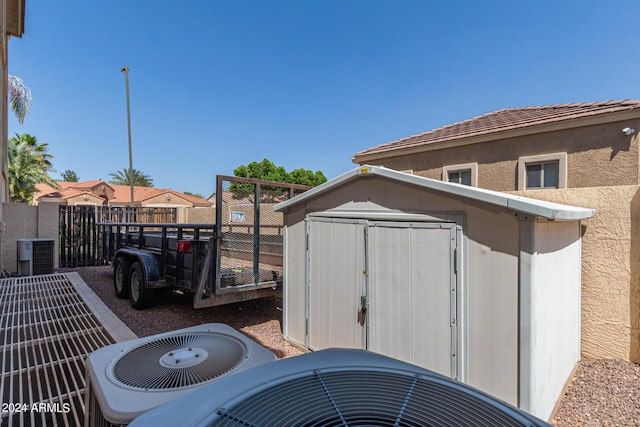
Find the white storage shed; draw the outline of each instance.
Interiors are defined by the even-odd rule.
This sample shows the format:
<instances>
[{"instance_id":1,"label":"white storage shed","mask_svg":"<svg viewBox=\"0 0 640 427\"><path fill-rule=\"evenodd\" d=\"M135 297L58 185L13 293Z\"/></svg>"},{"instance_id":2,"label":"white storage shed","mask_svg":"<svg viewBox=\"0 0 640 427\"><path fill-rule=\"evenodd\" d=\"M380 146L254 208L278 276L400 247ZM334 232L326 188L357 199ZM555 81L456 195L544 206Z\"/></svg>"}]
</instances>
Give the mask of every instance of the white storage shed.
<instances>
[{"instance_id":1,"label":"white storage shed","mask_svg":"<svg viewBox=\"0 0 640 427\"><path fill-rule=\"evenodd\" d=\"M595 211L429 179L376 166L362 166L274 207L284 213L284 335L290 342L311 350L334 347L367 349L436 371L478 388L547 420L580 357L581 220L593 216Z\"/></svg>"}]
</instances>

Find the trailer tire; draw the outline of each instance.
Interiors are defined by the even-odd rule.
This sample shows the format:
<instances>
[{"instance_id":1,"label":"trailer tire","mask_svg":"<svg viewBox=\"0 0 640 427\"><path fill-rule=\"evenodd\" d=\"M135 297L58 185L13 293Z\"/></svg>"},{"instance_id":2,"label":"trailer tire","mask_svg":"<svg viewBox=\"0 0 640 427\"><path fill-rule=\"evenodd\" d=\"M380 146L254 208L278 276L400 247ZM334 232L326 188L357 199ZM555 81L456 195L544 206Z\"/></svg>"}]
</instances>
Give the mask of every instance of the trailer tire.
<instances>
[{"instance_id":1,"label":"trailer tire","mask_svg":"<svg viewBox=\"0 0 640 427\"><path fill-rule=\"evenodd\" d=\"M121 256L115 259L114 266L114 275L113 277L115 294L118 298L124 299L129 297L129 279L130 261L125 257Z\"/></svg>"},{"instance_id":2,"label":"trailer tire","mask_svg":"<svg viewBox=\"0 0 640 427\"><path fill-rule=\"evenodd\" d=\"M131 266L129 272L129 298L132 306L136 309L143 309L152 305L153 290L147 289L146 276L140 262L134 262Z\"/></svg>"}]
</instances>

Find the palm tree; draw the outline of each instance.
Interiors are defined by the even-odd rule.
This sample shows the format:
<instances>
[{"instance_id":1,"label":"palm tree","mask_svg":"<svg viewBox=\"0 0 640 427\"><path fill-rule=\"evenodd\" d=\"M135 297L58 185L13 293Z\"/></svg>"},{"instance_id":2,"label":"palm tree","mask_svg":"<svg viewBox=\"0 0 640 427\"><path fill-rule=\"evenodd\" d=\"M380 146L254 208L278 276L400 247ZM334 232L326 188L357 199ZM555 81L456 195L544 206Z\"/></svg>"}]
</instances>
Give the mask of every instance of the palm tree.
<instances>
[{"instance_id":1,"label":"palm tree","mask_svg":"<svg viewBox=\"0 0 640 427\"><path fill-rule=\"evenodd\" d=\"M48 144L44 143L38 144L36 137L28 134L16 135L9 139L8 150L9 195L11 201L16 202L21 202L30 204L36 191L36 184L42 182L46 183L55 188L59 188L57 182L49 176L49 172L54 170L50 160L55 157L48 153Z\"/></svg>"},{"instance_id":2,"label":"palm tree","mask_svg":"<svg viewBox=\"0 0 640 427\"><path fill-rule=\"evenodd\" d=\"M113 178L109 180L109 183L119 185L128 185L149 187L153 187L153 179L152 179L141 171L134 169L131 170L133 179L130 178L131 176L129 168L122 168L124 169L108 174Z\"/></svg>"},{"instance_id":3,"label":"palm tree","mask_svg":"<svg viewBox=\"0 0 640 427\"><path fill-rule=\"evenodd\" d=\"M31 92L21 79L15 76L8 75L8 86L9 100L12 110L18 119L19 123L23 124L25 117L30 111L32 101Z\"/></svg>"}]
</instances>

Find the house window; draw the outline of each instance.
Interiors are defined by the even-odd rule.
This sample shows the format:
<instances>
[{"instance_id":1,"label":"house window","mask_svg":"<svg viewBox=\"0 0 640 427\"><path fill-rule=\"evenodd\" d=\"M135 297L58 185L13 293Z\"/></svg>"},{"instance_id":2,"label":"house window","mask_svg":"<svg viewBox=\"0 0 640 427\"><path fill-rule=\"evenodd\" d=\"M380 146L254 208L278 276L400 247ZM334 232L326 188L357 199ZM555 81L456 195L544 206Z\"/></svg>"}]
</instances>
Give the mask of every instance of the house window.
<instances>
[{"instance_id":1,"label":"house window","mask_svg":"<svg viewBox=\"0 0 640 427\"><path fill-rule=\"evenodd\" d=\"M559 162L557 161L550 161L552 162L531 163L525 164L526 172L526 189L539 188L558 188Z\"/></svg>"},{"instance_id":2,"label":"house window","mask_svg":"<svg viewBox=\"0 0 640 427\"><path fill-rule=\"evenodd\" d=\"M477 163L469 163L467 164L462 164L446 166L443 168L442 177L443 181L448 182L452 182L477 187Z\"/></svg>"},{"instance_id":3,"label":"house window","mask_svg":"<svg viewBox=\"0 0 640 427\"><path fill-rule=\"evenodd\" d=\"M466 169L468 170L452 171L448 172L448 182L453 182L466 185L471 185L471 169Z\"/></svg>"},{"instance_id":4,"label":"house window","mask_svg":"<svg viewBox=\"0 0 640 427\"><path fill-rule=\"evenodd\" d=\"M518 190L553 188L566 188L567 176L567 157L566 153L556 153L552 154L529 156L519 158L518 167Z\"/></svg>"}]
</instances>

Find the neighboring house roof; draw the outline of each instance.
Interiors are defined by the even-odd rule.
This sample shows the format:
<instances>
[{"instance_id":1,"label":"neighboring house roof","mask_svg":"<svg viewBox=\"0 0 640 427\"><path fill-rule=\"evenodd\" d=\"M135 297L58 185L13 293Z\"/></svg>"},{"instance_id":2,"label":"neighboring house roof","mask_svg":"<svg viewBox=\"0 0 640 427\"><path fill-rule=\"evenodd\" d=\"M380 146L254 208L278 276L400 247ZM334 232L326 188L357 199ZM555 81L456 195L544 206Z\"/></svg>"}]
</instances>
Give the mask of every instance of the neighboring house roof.
<instances>
[{"instance_id":1,"label":"neighboring house roof","mask_svg":"<svg viewBox=\"0 0 640 427\"><path fill-rule=\"evenodd\" d=\"M592 217L596 213L593 209L570 206L474 187L441 181L409 174L378 166L365 165L354 169L336 178L286 201L274 206L274 211L281 211L310 199L353 180L365 179L371 176L378 176L404 183L413 185L451 195L491 204L515 211L552 220L579 220Z\"/></svg>"},{"instance_id":2,"label":"neighboring house roof","mask_svg":"<svg viewBox=\"0 0 640 427\"><path fill-rule=\"evenodd\" d=\"M352 159L356 163L382 158L447 147L451 145L464 145L464 143L472 143L566 128L623 120L627 117L640 118L640 100L618 100L601 102L562 104L503 109L429 131L383 144L357 152ZM457 141L459 144L449 144Z\"/></svg>"},{"instance_id":3,"label":"neighboring house roof","mask_svg":"<svg viewBox=\"0 0 640 427\"><path fill-rule=\"evenodd\" d=\"M134 186L134 202L143 202L159 196L179 197L191 203L196 207L209 207L213 204L207 200L203 198L189 195L169 189L164 189L152 187ZM125 204L130 203L131 198L130 193L130 186L109 184L115 189L114 195L110 202L112 204ZM166 203L170 205L170 198Z\"/></svg>"},{"instance_id":4,"label":"neighboring house roof","mask_svg":"<svg viewBox=\"0 0 640 427\"><path fill-rule=\"evenodd\" d=\"M36 185L37 192L34 197L34 200L41 200L45 199L54 200L67 200L85 194L95 196L106 199L103 195L94 193L99 189L103 193L104 186L113 191L113 196L110 197L108 201L110 205L126 205L130 203L130 186L109 184L99 180L92 180L81 182L58 182L60 189L55 189L47 184L41 183ZM213 204L205 199L198 197L185 194L169 189L164 189L152 187L146 187L134 186L134 202L139 204L157 197L164 197L165 202L162 204L169 205L176 204L171 202L173 197L180 198L186 201L196 207L209 207Z\"/></svg>"}]
</instances>

